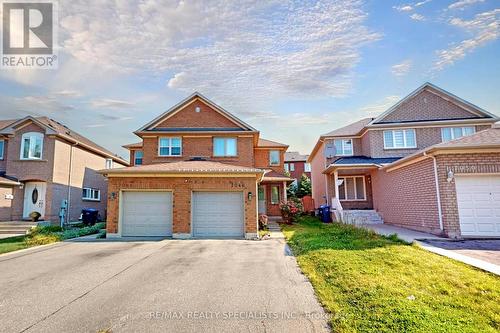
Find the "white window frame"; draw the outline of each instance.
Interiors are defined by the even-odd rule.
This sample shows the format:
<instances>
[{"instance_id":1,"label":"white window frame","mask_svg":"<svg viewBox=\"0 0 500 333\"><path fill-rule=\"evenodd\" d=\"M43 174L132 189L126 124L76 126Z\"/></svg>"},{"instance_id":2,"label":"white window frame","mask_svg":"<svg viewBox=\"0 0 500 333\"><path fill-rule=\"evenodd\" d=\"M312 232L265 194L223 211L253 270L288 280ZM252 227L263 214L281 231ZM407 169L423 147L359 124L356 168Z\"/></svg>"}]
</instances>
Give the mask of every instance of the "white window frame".
<instances>
[{"instance_id":1,"label":"white window frame","mask_svg":"<svg viewBox=\"0 0 500 333\"><path fill-rule=\"evenodd\" d=\"M416 130L412 128L408 128L410 129L401 129L385 130L383 131L384 149L390 150L391 149L413 149L417 148L417 141ZM391 132L392 134L393 145L395 145L396 139L395 134L398 130L399 131L403 132L403 146L401 147L394 147L396 146L391 147L387 146L385 135L386 133ZM410 147L407 143L406 134L408 132L413 132L414 134L415 144L411 146Z\"/></svg>"},{"instance_id":2,"label":"white window frame","mask_svg":"<svg viewBox=\"0 0 500 333\"><path fill-rule=\"evenodd\" d=\"M82 190L82 200L87 201L101 201L101 191L98 189L86 187L85 186ZM87 191L88 194L90 194L90 196L84 196L84 191ZM97 194L97 198L94 197L94 194Z\"/></svg>"},{"instance_id":3,"label":"white window frame","mask_svg":"<svg viewBox=\"0 0 500 333\"><path fill-rule=\"evenodd\" d=\"M0 160L3 160L4 159L5 151L5 141L4 139L0 139L0 144L2 147L1 153L0 156Z\"/></svg>"},{"instance_id":4,"label":"white window frame","mask_svg":"<svg viewBox=\"0 0 500 333\"><path fill-rule=\"evenodd\" d=\"M109 158L107 158L105 162L105 169L112 169L113 167L113 159Z\"/></svg>"},{"instance_id":5,"label":"white window frame","mask_svg":"<svg viewBox=\"0 0 500 333\"><path fill-rule=\"evenodd\" d=\"M468 136L473 134L476 133L476 129L475 126L452 126L448 127L445 127L441 128L441 134L442 142L448 142L444 140L444 130L446 129L450 129L451 137L450 141L452 140L459 139L457 138ZM455 137L454 129L456 128L460 128L462 133L463 134L459 137ZM467 135L464 134L464 129L466 128L472 128L472 130L473 130L471 134Z\"/></svg>"},{"instance_id":6,"label":"white window frame","mask_svg":"<svg viewBox=\"0 0 500 333\"><path fill-rule=\"evenodd\" d=\"M43 153L44 137L43 133L37 132L28 132L23 134L21 140L21 144L20 159L23 160L41 160L43 157ZM32 140L32 138L38 138L41 140L40 149L40 157L36 157L31 155L32 149L35 144L36 140ZM28 154L28 157L24 157L25 139L28 138L30 139Z\"/></svg>"},{"instance_id":7,"label":"white window frame","mask_svg":"<svg viewBox=\"0 0 500 333\"><path fill-rule=\"evenodd\" d=\"M158 138L158 156L161 157L181 157L182 155L182 137L173 137L163 136ZM173 149L172 143L172 139L179 139L180 143L180 151L179 155L173 155L172 152L172 147ZM162 155L161 152L161 148L169 148L169 154L167 155ZM164 139L168 139L168 146L161 146L161 140Z\"/></svg>"},{"instance_id":8,"label":"white window frame","mask_svg":"<svg viewBox=\"0 0 500 333\"><path fill-rule=\"evenodd\" d=\"M304 171L307 172L311 172L311 164L306 162L305 164L304 162Z\"/></svg>"},{"instance_id":9,"label":"white window frame","mask_svg":"<svg viewBox=\"0 0 500 333\"><path fill-rule=\"evenodd\" d=\"M294 163L290 163L290 171L293 172L295 171L295 164Z\"/></svg>"},{"instance_id":10,"label":"white window frame","mask_svg":"<svg viewBox=\"0 0 500 333\"><path fill-rule=\"evenodd\" d=\"M212 141L213 147L212 152L214 157L237 157L238 155L238 141L237 137L214 137ZM215 149L215 140L223 140L224 144L224 154L220 155L221 154L216 154ZM235 142L235 154L228 154L228 147L227 143L229 139L233 139Z\"/></svg>"},{"instance_id":11,"label":"white window frame","mask_svg":"<svg viewBox=\"0 0 500 333\"><path fill-rule=\"evenodd\" d=\"M366 180L365 176L339 176L338 178L339 180L343 179L344 191L344 198L346 199L340 199L340 195L338 195L339 199L341 202L346 201L367 201L366 184ZM353 178L354 180L354 195L355 199L348 199L347 196L347 192L346 179L348 179L349 178ZM362 178L363 180L363 199L358 199L357 196L356 178ZM340 189L340 185L339 187L339 191Z\"/></svg>"},{"instance_id":12,"label":"white window frame","mask_svg":"<svg viewBox=\"0 0 500 333\"><path fill-rule=\"evenodd\" d=\"M269 153L269 165L272 166L279 166L281 163L281 154L279 150L270 150ZM275 151L278 155L278 162L276 163L272 163L272 161L271 154L274 153Z\"/></svg>"},{"instance_id":13,"label":"white window frame","mask_svg":"<svg viewBox=\"0 0 500 333\"><path fill-rule=\"evenodd\" d=\"M353 156L354 154L354 143L353 139L348 138L346 139L336 139L334 140L335 154L337 156ZM346 141L350 141L351 143L351 151L349 154L345 153L346 149L345 150L346 142ZM337 151L337 142L340 142L341 148L341 152Z\"/></svg>"},{"instance_id":14,"label":"white window frame","mask_svg":"<svg viewBox=\"0 0 500 333\"><path fill-rule=\"evenodd\" d=\"M134 165L135 165L139 165L137 164L138 157L135 155L139 152L143 154L142 155L140 158L141 162L141 164L138 164L142 166L144 157L144 152L141 150L135 150L133 155L134 161Z\"/></svg>"},{"instance_id":15,"label":"white window frame","mask_svg":"<svg viewBox=\"0 0 500 333\"><path fill-rule=\"evenodd\" d=\"M287 172L291 171L289 169L289 164L288 163L284 163L284 168L286 172Z\"/></svg>"}]
</instances>

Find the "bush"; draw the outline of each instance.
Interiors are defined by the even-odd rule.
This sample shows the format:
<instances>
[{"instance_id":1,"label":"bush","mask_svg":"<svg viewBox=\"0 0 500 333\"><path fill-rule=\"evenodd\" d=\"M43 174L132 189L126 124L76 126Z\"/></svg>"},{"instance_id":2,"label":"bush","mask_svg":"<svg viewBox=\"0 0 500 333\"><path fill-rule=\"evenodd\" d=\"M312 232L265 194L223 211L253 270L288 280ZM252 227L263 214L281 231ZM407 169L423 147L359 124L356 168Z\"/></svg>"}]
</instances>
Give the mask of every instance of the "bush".
<instances>
[{"instance_id":1,"label":"bush","mask_svg":"<svg viewBox=\"0 0 500 333\"><path fill-rule=\"evenodd\" d=\"M296 198L292 198L286 202L281 203L280 206L281 214L285 223L291 223L295 221L296 221L297 217L301 215L303 211L303 207L301 202L300 199Z\"/></svg>"},{"instance_id":2,"label":"bush","mask_svg":"<svg viewBox=\"0 0 500 333\"><path fill-rule=\"evenodd\" d=\"M25 239L25 243L29 246L43 245L52 243L57 242L61 240L61 235L59 234L34 234L36 235L29 234Z\"/></svg>"}]
</instances>

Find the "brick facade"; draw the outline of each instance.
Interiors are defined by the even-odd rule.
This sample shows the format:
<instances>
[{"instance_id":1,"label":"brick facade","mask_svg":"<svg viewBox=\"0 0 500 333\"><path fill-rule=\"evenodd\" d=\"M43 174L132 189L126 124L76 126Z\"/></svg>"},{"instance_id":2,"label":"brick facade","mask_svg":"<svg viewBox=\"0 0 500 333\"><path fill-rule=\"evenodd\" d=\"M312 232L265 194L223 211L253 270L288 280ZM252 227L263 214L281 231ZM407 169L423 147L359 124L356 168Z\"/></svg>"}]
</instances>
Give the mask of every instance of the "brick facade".
<instances>
[{"instance_id":1,"label":"brick facade","mask_svg":"<svg viewBox=\"0 0 500 333\"><path fill-rule=\"evenodd\" d=\"M305 166L306 162L304 161L292 161L288 162L285 162L285 164L288 164L290 177L299 180L302 176L304 174L309 178L311 178L311 172L306 172L305 170ZM292 163L294 167L294 171L291 171L291 167Z\"/></svg>"},{"instance_id":2,"label":"brick facade","mask_svg":"<svg viewBox=\"0 0 500 333\"><path fill-rule=\"evenodd\" d=\"M256 179L252 177L219 178L213 177L162 177L144 178L132 177L128 178L116 177L109 178L107 232L113 234L119 232L119 213L120 191L133 190L173 190L173 234L191 234L191 196L193 191L201 190L204 191L243 191L245 200L244 204L245 218L245 233L257 233L257 186ZM253 193L251 201L248 198L249 191Z\"/></svg>"}]
</instances>

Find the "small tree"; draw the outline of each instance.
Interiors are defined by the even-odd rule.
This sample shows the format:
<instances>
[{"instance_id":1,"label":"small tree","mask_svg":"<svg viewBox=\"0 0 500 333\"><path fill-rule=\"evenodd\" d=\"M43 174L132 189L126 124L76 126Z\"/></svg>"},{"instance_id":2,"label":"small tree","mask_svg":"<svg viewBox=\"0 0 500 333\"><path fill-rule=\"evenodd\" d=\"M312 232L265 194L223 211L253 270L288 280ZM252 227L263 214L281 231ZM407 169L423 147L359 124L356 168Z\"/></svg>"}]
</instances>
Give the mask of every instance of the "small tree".
<instances>
[{"instance_id":1,"label":"small tree","mask_svg":"<svg viewBox=\"0 0 500 333\"><path fill-rule=\"evenodd\" d=\"M300 198L305 197L303 196L311 195L311 180L304 174L303 174L298 184L296 192L296 196Z\"/></svg>"},{"instance_id":2,"label":"small tree","mask_svg":"<svg viewBox=\"0 0 500 333\"><path fill-rule=\"evenodd\" d=\"M298 186L296 180L287 187L287 197L289 198L296 197Z\"/></svg>"}]
</instances>

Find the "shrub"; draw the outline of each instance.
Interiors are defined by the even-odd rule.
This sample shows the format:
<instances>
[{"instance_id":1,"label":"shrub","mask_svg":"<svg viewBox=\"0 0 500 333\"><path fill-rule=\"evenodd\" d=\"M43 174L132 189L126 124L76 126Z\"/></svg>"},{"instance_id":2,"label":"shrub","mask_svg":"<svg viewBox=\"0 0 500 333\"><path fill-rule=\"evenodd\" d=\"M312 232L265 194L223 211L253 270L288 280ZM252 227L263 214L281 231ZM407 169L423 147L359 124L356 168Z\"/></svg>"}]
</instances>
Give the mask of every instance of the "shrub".
<instances>
[{"instance_id":1,"label":"shrub","mask_svg":"<svg viewBox=\"0 0 500 333\"><path fill-rule=\"evenodd\" d=\"M302 204L298 198L293 198L285 202L281 202L280 207L281 213L285 223L291 223L295 221L296 221L297 217L301 215L303 211L303 207Z\"/></svg>"},{"instance_id":2,"label":"shrub","mask_svg":"<svg viewBox=\"0 0 500 333\"><path fill-rule=\"evenodd\" d=\"M52 243L57 242L61 240L61 235L59 234L36 234L34 235L30 234L25 239L25 243L29 246L43 245Z\"/></svg>"},{"instance_id":3,"label":"shrub","mask_svg":"<svg viewBox=\"0 0 500 333\"><path fill-rule=\"evenodd\" d=\"M40 212L34 211L30 213L29 216L31 219L31 220L35 222L38 221L41 216Z\"/></svg>"}]
</instances>

